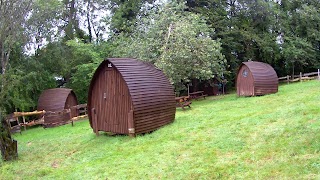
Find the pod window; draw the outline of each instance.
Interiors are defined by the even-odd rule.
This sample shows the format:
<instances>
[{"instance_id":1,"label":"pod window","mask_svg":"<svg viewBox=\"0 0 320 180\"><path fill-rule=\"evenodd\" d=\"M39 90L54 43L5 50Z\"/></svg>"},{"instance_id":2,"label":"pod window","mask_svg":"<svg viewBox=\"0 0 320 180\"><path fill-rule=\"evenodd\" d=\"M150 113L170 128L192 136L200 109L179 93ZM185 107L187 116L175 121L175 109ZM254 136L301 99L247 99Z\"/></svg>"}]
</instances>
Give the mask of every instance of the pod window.
<instances>
[{"instance_id":1,"label":"pod window","mask_svg":"<svg viewBox=\"0 0 320 180\"><path fill-rule=\"evenodd\" d=\"M242 76L245 77L249 76L248 75L248 70L246 69L245 68L242 72Z\"/></svg>"}]
</instances>

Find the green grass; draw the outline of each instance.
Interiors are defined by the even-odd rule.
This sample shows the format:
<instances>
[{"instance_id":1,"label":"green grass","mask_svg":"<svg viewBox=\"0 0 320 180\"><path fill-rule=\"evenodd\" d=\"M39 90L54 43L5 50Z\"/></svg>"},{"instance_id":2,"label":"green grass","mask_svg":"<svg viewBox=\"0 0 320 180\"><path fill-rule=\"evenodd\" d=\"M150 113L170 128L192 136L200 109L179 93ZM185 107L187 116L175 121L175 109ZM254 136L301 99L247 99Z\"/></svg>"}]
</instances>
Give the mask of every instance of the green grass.
<instances>
[{"instance_id":1,"label":"green grass","mask_svg":"<svg viewBox=\"0 0 320 180\"><path fill-rule=\"evenodd\" d=\"M320 80L280 86L279 93L259 97L239 98L234 94L223 96L209 97L205 100L194 101L190 110L184 111L177 109L175 122L149 134L132 138L125 136L108 136L103 133L98 137L92 132L87 120L76 122L74 127L67 125L49 129L33 128L20 134L15 134L14 138L18 140L18 147L19 159L12 162L0 162L0 179L141 179L214 179L218 178L227 179L320 179Z\"/></svg>"}]
</instances>

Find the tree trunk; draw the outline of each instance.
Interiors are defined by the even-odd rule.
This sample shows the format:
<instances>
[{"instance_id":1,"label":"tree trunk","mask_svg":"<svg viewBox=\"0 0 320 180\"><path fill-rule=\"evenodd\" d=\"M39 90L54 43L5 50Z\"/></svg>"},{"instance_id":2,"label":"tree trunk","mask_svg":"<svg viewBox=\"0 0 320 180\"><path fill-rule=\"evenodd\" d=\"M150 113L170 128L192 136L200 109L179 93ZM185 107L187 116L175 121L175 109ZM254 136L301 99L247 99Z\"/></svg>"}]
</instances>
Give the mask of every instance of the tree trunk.
<instances>
[{"instance_id":1,"label":"tree trunk","mask_svg":"<svg viewBox=\"0 0 320 180\"><path fill-rule=\"evenodd\" d=\"M0 115L1 122L0 125L0 147L2 158L4 161L8 161L16 159L18 157L17 148L17 141L12 139L8 122Z\"/></svg>"},{"instance_id":2,"label":"tree trunk","mask_svg":"<svg viewBox=\"0 0 320 180\"><path fill-rule=\"evenodd\" d=\"M92 1L88 0L87 9L87 21L88 25L89 39L90 44L92 41L92 32L91 28L90 15L90 6L91 2Z\"/></svg>"},{"instance_id":3,"label":"tree trunk","mask_svg":"<svg viewBox=\"0 0 320 180\"><path fill-rule=\"evenodd\" d=\"M292 64L292 81L294 78L295 72L294 61Z\"/></svg>"}]
</instances>

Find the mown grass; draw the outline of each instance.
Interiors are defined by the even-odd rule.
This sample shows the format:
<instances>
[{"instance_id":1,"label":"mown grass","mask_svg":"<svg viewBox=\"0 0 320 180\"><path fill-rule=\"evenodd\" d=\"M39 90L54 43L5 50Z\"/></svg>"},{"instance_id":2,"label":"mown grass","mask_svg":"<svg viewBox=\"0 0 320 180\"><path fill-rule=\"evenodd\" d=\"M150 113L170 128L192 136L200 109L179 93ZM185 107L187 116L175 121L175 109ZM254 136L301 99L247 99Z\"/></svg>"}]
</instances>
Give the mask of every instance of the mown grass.
<instances>
[{"instance_id":1,"label":"mown grass","mask_svg":"<svg viewBox=\"0 0 320 180\"><path fill-rule=\"evenodd\" d=\"M279 93L259 97L239 98L234 94L224 96L210 97L206 100L194 101L190 110L177 110L175 122L149 134L132 138L125 136L109 136L103 133L98 137L93 133L87 120L76 122L74 127L67 125L51 129L35 128L26 131L21 134L15 134L14 138L18 140L19 152L19 159L12 162L0 162L0 179L141 179L290 179L320 179L320 81L311 81L307 82L280 86Z\"/></svg>"}]
</instances>

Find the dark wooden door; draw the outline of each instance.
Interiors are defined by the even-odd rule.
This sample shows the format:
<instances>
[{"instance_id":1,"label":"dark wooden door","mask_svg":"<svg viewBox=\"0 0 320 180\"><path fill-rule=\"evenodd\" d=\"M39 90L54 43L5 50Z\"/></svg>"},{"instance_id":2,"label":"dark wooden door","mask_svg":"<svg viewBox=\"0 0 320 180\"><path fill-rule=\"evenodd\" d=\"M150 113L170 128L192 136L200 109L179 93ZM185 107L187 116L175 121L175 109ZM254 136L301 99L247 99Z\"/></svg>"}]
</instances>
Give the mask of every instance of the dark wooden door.
<instances>
[{"instance_id":1,"label":"dark wooden door","mask_svg":"<svg viewBox=\"0 0 320 180\"><path fill-rule=\"evenodd\" d=\"M111 131L115 131L113 129L119 126L119 115L117 111L117 108L122 104L119 102L117 102L118 96L117 89L118 84L116 84L117 79L117 75L116 70L112 67L107 67L104 74L106 81L106 87L104 93L103 91L104 95L105 105L106 117L104 120L104 121L107 125L109 130Z\"/></svg>"},{"instance_id":2,"label":"dark wooden door","mask_svg":"<svg viewBox=\"0 0 320 180\"><path fill-rule=\"evenodd\" d=\"M92 106L95 110L96 115L93 119L93 124L97 124L97 130L122 134L128 134L128 114L131 108L131 101L129 92L125 82L118 71L113 67L109 63L101 72L99 76L96 80L95 87L93 88L92 95L93 99L92 100Z\"/></svg>"},{"instance_id":3,"label":"dark wooden door","mask_svg":"<svg viewBox=\"0 0 320 180\"><path fill-rule=\"evenodd\" d=\"M65 106L65 109L70 109L72 107L77 105L77 101L76 97L72 94L69 94L69 96L67 98ZM71 109L71 117L75 117L78 116L78 111L74 109Z\"/></svg>"},{"instance_id":4,"label":"dark wooden door","mask_svg":"<svg viewBox=\"0 0 320 180\"><path fill-rule=\"evenodd\" d=\"M251 72L248 68L247 66L242 66L238 73L237 78L237 92L238 96L254 96L254 80Z\"/></svg>"}]
</instances>

